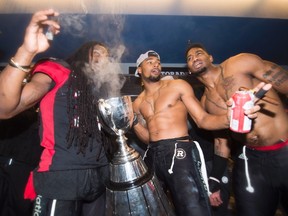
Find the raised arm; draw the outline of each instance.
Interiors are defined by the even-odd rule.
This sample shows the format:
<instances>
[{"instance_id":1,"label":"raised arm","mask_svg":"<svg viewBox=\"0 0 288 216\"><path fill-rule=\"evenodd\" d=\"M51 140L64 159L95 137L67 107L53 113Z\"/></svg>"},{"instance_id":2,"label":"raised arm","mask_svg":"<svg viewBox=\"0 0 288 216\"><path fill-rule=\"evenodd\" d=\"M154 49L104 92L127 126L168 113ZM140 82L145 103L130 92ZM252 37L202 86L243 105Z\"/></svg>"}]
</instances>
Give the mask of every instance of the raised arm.
<instances>
[{"instance_id":1,"label":"raised arm","mask_svg":"<svg viewBox=\"0 0 288 216\"><path fill-rule=\"evenodd\" d=\"M178 90L181 94L181 99L185 105L190 115L195 122L199 128L203 128L209 130L213 130L224 129L229 127L229 113L228 113L224 115L212 115L207 113L202 107L199 101L196 97L192 88L189 83L183 80L178 79L176 84Z\"/></svg>"},{"instance_id":2,"label":"raised arm","mask_svg":"<svg viewBox=\"0 0 288 216\"><path fill-rule=\"evenodd\" d=\"M243 53L230 58L227 64L231 73L242 73L257 78L257 80L267 83L271 83L274 89L283 94L288 95L288 87L287 83L288 79L288 71L282 67L272 62L264 60L260 57L256 55L248 53Z\"/></svg>"},{"instance_id":3,"label":"raised arm","mask_svg":"<svg viewBox=\"0 0 288 216\"><path fill-rule=\"evenodd\" d=\"M188 111L190 115L193 119L199 128L201 128L209 130L216 130L229 128L230 117L231 113L232 99L230 99L226 102L228 109L227 113L222 115L212 115L207 113L202 107L199 101L196 97L192 88L186 81L182 80L176 80L180 82L177 87L181 93L181 98L187 108ZM248 117L253 119L257 117L257 113L260 109L260 105L255 105L255 106L248 110L243 111ZM257 91L262 87L264 86L264 83L261 83L253 88ZM270 85L265 85L265 87L268 91L271 87Z\"/></svg>"},{"instance_id":4,"label":"raised arm","mask_svg":"<svg viewBox=\"0 0 288 216\"><path fill-rule=\"evenodd\" d=\"M33 59L37 54L45 51L49 48L49 44L48 40L44 34L44 27L48 25L53 26L55 34L59 33L60 26L55 21L47 19L50 16L56 16L58 15L53 9L36 12L32 17L30 22L26 30L23 44L18 49L6 67L0 74L0 118L9 118L37 103L40 99L48 90L51 82L50 78L42 74L38 74L32 77L31 82L23 86L23 81L30 71L30 69Z\"/></svg>"}]
</instances>

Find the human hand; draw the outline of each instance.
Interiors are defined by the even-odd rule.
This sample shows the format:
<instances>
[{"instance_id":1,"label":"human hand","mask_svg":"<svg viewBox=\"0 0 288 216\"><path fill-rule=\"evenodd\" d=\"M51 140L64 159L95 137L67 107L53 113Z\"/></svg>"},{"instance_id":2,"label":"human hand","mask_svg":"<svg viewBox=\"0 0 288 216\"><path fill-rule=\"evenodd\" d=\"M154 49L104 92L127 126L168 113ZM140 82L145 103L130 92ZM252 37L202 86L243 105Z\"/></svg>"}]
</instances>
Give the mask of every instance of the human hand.
<instances>
[{"instance_id":1,"label":"human hand","mask_svg":"<svg viewBox=\"0 0 288 216\"><path fill-rule=\"evenodd\" d=\"M250 109L244 111L244 112L248 117L252 119L257 118L257 113L261 108L258 104L257 106L257 102L265 96L266 92L268 92L272 87L272 85L271 84L267 84L263 82L261 82L255 87L251 90L253 93L255 97L254 100L254 106Z\"/></svg>"},{"instance_id":2,"label":"human hand","mask_svg":"<svg viewBox=\"0 0 288 216\"><path fill-rule=\"evenodd\" d=\"M249 118L253 119L257 118L257 113L261 108L257 103L259 100L263 98L267 91L268 92L272 87L272 85L271 84L267 84L263 82L262 82L257 85L257 86L250 90L246 88L242 87L239 88L239 90L251 91L254 95L254 105L252 108L245 110L244 109L245 116L246 114ZM233 103L233 99L231 98L226 102L228 108L228 112L227 113L229 121L231 117L231 110Z\"/></svg>"},{"instance_id":3,"label":"human hand","mask_svg":"<svg viewBox=\"0 0 288 216\"><path fill-rule=\"evenodd\" d=\"M273 84L261 82L255 88L250 90L254 95L255 96L254 103L256 103L260 100L263 100L270 103L277 105L279 105L279 102L276 100L272 98L265 95L273 86L271 85ZM249 91L249 89L244 87L240 87L239 90L242 90Z\"/></svg>"},{"instance_id":4,"label":"human hand","mask_svg":"<svg viewBox=\"0 0 288 216\"><path fill-rule=\"evenodd\" d=\"M40 11L39 11L35 13L32 17L30 22L26 30L25 34L24 41L21 47L27 52L34 55L46 51L49 47L50 46L48 38L45 35L44 29L48 27L48 26L53 29L53 33L57 35L60 31L60 25L58 24L56 20L50 19L48 18L52 17L56 17L60 14L51 9Z\"/></svg>"},{"instance_id":5,"label":"human hand","mask_svg":"<svg viewBox=\"0 0 288 216\"><path fill-rule=\"evenodd\" d=\"M219 190L215 192L210 195L209 198L211 206L217 207L221 205L223 202L220 195L220 190Z\"/></svg>"},{"instance_id":6,"label":"human hand","mask_svg":"<svg viewBox=\"0 0 288 216\"><path fill-rule=\"evenodd\" d=\"M249 118L253 119L257 118L257 112L262 108L259 105L255 104L254 105L252 108L244 110L244 114L248 116ZM230 123L232 109L233 101L233 99L231 98L226 102L227 108L228 106L227 114L227 118Z\"/></svg>"}]
</instances>

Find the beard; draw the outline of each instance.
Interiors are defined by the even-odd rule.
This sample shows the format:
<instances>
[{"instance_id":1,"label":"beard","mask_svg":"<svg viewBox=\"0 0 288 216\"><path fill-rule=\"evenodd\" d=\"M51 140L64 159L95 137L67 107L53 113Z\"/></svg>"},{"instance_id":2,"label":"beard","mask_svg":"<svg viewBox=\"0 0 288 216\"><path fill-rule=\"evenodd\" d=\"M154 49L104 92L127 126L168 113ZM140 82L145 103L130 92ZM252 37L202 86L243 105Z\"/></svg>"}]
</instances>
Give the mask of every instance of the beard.
<instances>
[{"instance_id":1,"label":"beard","mask_svg":"<svg viewBox=\"0 0 288 216\"><path fill-rule=\"evenodd\" d=\"M158 77L149 76L148 79L149 81L153 82L157 82L161 79L161 75L156 76Z\"/></svg>"},{"instance_id":2,"label":"beard","mask_svg":"<svg viewBox=\"0 0 288 216\"><path fill-rule=\"evenodd\" d=\"M200 69L199 70L194 72L190 72L193 76L197 76L196 77L201 75L207 71L207 67L204 67Z\"/></svg>"},{"instance_id":3,"label":"beard","mask_svg":"<svg viewBox=\"0 0 288 216\"><path fill-rule=\"evenodd\" d=\"M161 77L161 75L155 76L151 76L151 75L148 77L143 77L143 79L149 82L156 82L160 81Z\"/></svg>"}]
</instances>

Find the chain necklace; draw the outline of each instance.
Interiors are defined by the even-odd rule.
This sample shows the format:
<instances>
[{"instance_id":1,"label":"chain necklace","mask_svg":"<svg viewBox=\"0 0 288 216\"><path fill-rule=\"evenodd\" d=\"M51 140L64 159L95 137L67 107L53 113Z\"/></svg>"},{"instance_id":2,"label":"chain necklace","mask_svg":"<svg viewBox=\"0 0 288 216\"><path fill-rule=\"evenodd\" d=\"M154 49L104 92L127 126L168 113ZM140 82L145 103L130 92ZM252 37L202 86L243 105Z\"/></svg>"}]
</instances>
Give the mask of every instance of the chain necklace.
<instances>
[{"instance_id":1,"label":"chain necklace","mask_svg":"<svg viewBox=\"0 0 288 216\"><path fill-rule=\"evenodd\" d=\"M160 88L162 87L159 87L157 91L150 96L151 97L154 99L154 94L158 93L157 94L157 95L154 101L152 102L154 103L158 100L160 93ZM151 109L153 112L154 113L155 113L154 106L151 102L147 100L147 96L146 95L144 99L145 101L146 102L150 105Z\"/></svg>"}]
</instances>

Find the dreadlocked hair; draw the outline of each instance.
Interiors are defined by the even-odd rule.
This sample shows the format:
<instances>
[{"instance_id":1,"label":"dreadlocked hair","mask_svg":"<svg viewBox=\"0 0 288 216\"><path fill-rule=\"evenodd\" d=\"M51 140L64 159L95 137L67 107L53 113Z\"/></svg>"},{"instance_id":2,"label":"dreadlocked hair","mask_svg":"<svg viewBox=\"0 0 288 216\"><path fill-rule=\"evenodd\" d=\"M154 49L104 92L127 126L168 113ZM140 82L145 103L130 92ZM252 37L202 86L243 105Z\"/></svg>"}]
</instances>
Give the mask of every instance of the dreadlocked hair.
<instances>
[{"instance_id":1,"label":"dreadlocked hair","mask_svg":"<svg viewBox=\"0 0 288 216\"><path fill-rule=\"evenodd\" d=\"M93 143L100 144L98 143L109 144L109 140L105 134L99 127L99 124L97 104L98 99L96 94L92 92L93 86L91 81L85 74L84 70L85 64L89 63L89 59L92 58L93 52L93 48L97 45L101 46L106 47L105 45L96 41L92 41L85 44L81 47L71 56L66 60L70 64L71 70L71 74L69 78L68 84L68 88L67 101L68 113L70 124L69 130L66 139L67 137L68 149L74 144L78 149L77 154L82 153L85 157L85 153L88 146L90 147L90 151L92 151ZM98 155L100 155L102 148L98 148ZM93 142L94 139L97 142Z\"/></svg>"}]
</instances>

